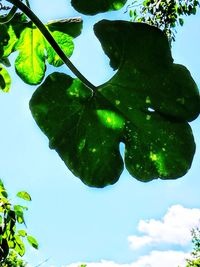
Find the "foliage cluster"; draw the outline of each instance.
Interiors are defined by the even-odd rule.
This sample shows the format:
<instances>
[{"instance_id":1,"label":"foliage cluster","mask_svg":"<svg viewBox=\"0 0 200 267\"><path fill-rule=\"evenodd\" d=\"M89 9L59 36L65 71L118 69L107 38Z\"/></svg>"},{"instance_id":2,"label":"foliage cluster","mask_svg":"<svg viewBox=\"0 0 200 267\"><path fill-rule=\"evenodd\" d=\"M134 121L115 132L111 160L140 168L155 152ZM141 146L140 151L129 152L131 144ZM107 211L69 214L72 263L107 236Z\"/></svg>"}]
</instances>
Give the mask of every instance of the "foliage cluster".
<instances>
[{"instance_id":1,"label":"foliage cluster","mask_svg":"<svg viewBox=\"0 0 200 267\"><path fill-rule=\"evenodd\" d=\"M182 0L179 1L175 0L166 0L168 1L161 0L157 1L153 0L146 0L144 1L135 1L126 8L129 12L130 16L133 21L144 22L157 27L163 30L167 35L170 41L172 40L175 41L175 31L176 33L175 27L179 25L183 26L184 22L184 16L195 15L197 10L200 6L200 2L196 0L192 0L188 1Z\"/></svg>"},{"instance_id":2,"label":"foliage cluster","mask_svg":"<svg viewBox=\"0 0 200 267\"><path fill-rule=\"evenodd\" d=\"M24 237L30 245L36 249L38 248L37 240L33 237L27 234L27 231L21 226L26 226L24 218L24 213L28 208L19 204L13 205L10 201L6 190L3 184L2 180L0 180L0 263L5 263L5 260L9 254L9 260L12 262L16 262L21 263L17 258L16 253L21 256L24 256L25 250ZM30 201L31 199L30 195L24 191L19 191L16 196L26 201Z\"/></svg>"},{"instance_id":3,"label":"foliage cluster","mask_svg":"<svg viewBox=\"0 0 200 267\"><path fill-rule=\"evenodd\" d=\"M194 247L194 248L191 254L191 258L187 259L187 263L186 267L200 267L200 228L197 228L192 230L192 240Z\"/></svg>"},{"instance_id":4,"label":"foliage cluster","mask_svg":"<svg viewBox=\"0 0 200 267\"><path fill-rule=\"evenodd\" d=\"M7 258L1 263L1 267L25 267L27 266L26 261L25 263L22 259L21 260L18 256L14 251L10 251L10 252Z\"/></svg>"}]
</instances>

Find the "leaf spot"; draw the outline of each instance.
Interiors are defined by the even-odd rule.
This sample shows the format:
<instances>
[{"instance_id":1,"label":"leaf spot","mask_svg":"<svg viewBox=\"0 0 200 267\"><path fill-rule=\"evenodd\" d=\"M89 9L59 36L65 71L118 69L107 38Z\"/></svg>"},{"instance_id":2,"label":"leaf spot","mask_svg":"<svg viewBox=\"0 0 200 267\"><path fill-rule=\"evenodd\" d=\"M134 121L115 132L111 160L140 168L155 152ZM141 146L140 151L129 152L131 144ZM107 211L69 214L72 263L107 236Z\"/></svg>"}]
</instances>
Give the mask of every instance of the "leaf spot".
<instances>
[{"instance_id":1,"label":"leaf spot","mask_svg":"<svg viewBox=\"0 0 200 267\"><path fill-rule=\"evenodd\" d=\"M146 118L146 120L150 120L151 119L151 115L147 115Z\"/></svg>"},{"instance_id":2,"label":"leaf spot","mask_svg":"<svg viewBox=\"0 0 200 267\"><path fill-rule=\"evenodd\" d=\"M120 101L119 100L115 100L115 104L118 105L120 104Z\"/></svg>"},{"instance_id":3,"label":"leaf spot","mask_svg":"<svg viewBox=\"0 0 200 267\"><path fill-rule=\"evenodd\" d=\"M147 95L146 100L146 104L150 104L151 102L149 95L148 97Z\"/></svg>"},{"instance_id":4,"label":"leaf spot","mask_svg":"<svg viewBox=\"0 0 200 267\"><path fill-rule=\"evenodd\" d=\"M176 101L183 105L185 104L185 98L181 97L183 98L177 98Z\"/></svg>"},{"instance_id":5,"label":"leaf spot","mask_svg":"<svg viewBox=\"0 0 200 267\"><path fill-rule=\"evenodd\" d=\"M97 113L98 117L100 120L106 127L116 129L122 129L124 125L124 119L119 115L112 111L108 110L97 110Z\"/></svg>"},{"instance_id":6,"label":"leaf spot","mask_svg":"<svg viewBox=\"0 0 200 267\"><path fill-rule=\"evenodd\" d=\"M152 161L156 161L158 159L156 154L151 151L150 154L150 158Z\"/></svg>"},{"instance_id":7,"label":"leaf spot","mask_svg":"<svg viewBox=\"0 0 200 267\"><path fill-rule=\"evenodd\" d=\"M81 152L85 146L86 140L87 139L82 139L79 144L78 148Z\"/></svg>"}]
</instances>

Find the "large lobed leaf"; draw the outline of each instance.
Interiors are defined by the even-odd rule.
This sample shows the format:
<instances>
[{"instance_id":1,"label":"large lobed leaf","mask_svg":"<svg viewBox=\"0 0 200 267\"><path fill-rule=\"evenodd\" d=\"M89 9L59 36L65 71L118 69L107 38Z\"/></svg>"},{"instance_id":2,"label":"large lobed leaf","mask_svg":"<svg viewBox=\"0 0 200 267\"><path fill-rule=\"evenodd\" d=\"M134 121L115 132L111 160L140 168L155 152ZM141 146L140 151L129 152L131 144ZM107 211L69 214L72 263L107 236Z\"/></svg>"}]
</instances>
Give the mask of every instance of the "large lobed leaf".
<instances>
[{"instance_id":1,"label":"large lobed leaf","mask_svg":"<svg viewBox=\"0 0 200 267\"><path fill-rule=\"evenodd\" d=\"M125 4L128 1L126 0L86 0L71 0L71 3L74 8L81 13L88 15L94 15L98 13L110 11L117 10L121 9Z\"/></svg>"},{"instance_id":2,"label":"large lobed leaf","mask_svg":"<svg viewBox=\"0 0 200 267\"><path fill-rule=\"evenodd\" d=\"M111 66L119 71L106 83L98 87L94 94L78 80L63 74L55 73L49 76L44 83L35 92L30 102L30 107L33 115L40 128L48 137L50 141L50 147L55 149L59 154L71 171L85 183L90 186L102 187L117 182L123 169L123 162L119 150L119 143L123 142L125 146L125 165L132 176L142 181L149 181L156 178L167 179L173 179L183 176L190 168L195 150L195 145L191 129L187 122L196 118L200 110L200 99L197 87L188 70L182 65L173 64L173 61L166 36L157 28L143 24L133 23L122 21L111 21L103 20L95 25L95 33L99 39L105 52L110 58Z\"/></svg>"},{"instance_id":3,"label":"large lobed leaf","mask_svg":"<svg viewBox=\"0 0 200 267\"><path fill-rule=\"evenodd\" d=\"M7 39L4 38L6 42L2 47L3 52L1 56L2 58L7 57L13 52L18 51L18 55L15 61L15 66L17 74L21 77L23 81L29 84L39 84L42 80L45 74L46 66L46 59L50 65L51 64L56 67L61 66L63 62L51 46L46 40L41 33L37 27L31 22L27 22L23 15L17 15L5 26L7 31L3 31L4 35L6 34ZM46 26L65 54L69 57L72 55L74 47L73 38L77 37L81 33L82 25L82 21L79 19L71 19L67 20L58 20L47 23ZM0 44L1 47L1 41Z\"/></svg>"}]
</instances>

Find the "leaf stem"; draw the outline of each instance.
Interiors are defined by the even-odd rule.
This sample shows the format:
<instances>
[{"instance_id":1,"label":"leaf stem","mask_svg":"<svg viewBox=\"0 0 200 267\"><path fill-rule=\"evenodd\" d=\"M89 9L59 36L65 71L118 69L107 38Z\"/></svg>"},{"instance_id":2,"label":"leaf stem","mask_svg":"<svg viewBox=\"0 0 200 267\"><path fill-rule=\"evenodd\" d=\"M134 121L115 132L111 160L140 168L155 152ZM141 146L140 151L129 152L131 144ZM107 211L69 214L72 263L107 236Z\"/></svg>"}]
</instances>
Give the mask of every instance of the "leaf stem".
<instances>
[{"instance_id":1,"label":"leaf stem","mask_svg":"<svg viewBox=\"0 0 200 267\"><path fill-rule=\"evenodd\" d=\"M24 4L19 0L6 0L16 6L18 8L30 18L32 22L36 25L46 39L54 49L55 51L60 57L67 66L75 75L78 78L89 88L93 91L93 92L97 90L97 87L88 81L79 71L73 64L65 54L59 46L55 40L46 28L45 26L33 12Z\"/></svg>"},{"instance_id":2,"label":"leaf stem","mask_svg":"<svg viewBox=\"0 0 200 267\"><path fill-rule=\"evenodd\" d=\"M12 8L6 16L0 16L0 24L3 24L8 22L12 19L16 12L18 8L14 6Z\"/></svg>"}]
</instances>

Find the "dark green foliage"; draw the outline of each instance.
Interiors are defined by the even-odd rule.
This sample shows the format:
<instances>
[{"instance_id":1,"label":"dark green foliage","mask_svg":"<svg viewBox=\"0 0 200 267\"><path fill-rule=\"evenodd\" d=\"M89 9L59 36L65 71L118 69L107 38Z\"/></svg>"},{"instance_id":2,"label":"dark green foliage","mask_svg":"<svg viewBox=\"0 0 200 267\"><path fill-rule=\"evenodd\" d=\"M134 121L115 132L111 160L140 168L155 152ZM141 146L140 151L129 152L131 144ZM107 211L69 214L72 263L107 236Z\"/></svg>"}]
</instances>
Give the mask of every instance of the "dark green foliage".
<instances>
[{"instance_id":1,"label":"dark green foliage","mask_svg":"<svg viewBox=\"0 0 200 267\"><path fill-rule=\"evenodd\" d=\"M18 267L24 267L23 262L17 259L16 253L22 257L25 253L25 247L23 238L27 238L28 242L30 243L33 248L38 248L37 241L32 237L27 235L27 233L25 229L18 230L19 225L25 225L24 216L24 210L28 209L27 207L19 205L12 205L8 199L8 195L2 181L0 180L0 260L1 266ZM25 200L31 201L30 196L26 191L22 191L17 194L17 196ZM13 263L13 265L9 265L9 261Z\"/></svg>"},{"instance_id":2,"label":"dark green foliage","mask_svg":"<svg viewBox=\"0 0 200 267\"><path fill-rule=\"evenodd\" d=\"M193 229L192 232L192 241L194 245L194 248L191 254L191 258L187 259L187 263L186 267L200 267L200 230L198 227L197 229Z\"/></svg>"},{"instance_id":3,"label":"dark green foliage","mask_svg":"<svg viewBox=\"0 0 200 267\"><path fill-rule=\"evenodd\" d=\"M1 267L24 267L28 265L21 259L20 259L14 251L11 251L9 254L9 255L5 260L2 264L1 262Z\"/></svg>"},{"instance_id":4,"label":"dark green foliage","mask_svg":"<svg viewBox=\"0 0 200 267\"><path fill-rule=\"evenodd\" d=\"M55 73L49 76L44 83L36 91L31 99L30 106L33 115L40 128L48 137L50 141L50 147L55 149L59 154L71 171L85 183L90 186L102 187L117 182L123 169L123 161L119 152L119 142L125 142L125 164L131 175L142 181L149 181L156 178L173 179L184 175L190 167L195 150L195 145L191 129L187 122L197 117L199 113L200 101L198 90L189 72L184 66L173 63L167 39L161 31L154 27L143 24L120 21L109 21L103 20L95 25L95 33L101 42L105 52L110 58L112 67L119 70L111 80L101 86L93 93L79 81L63 74Z\"/></svg>"},{"instance_id":5,"label":"dark green foliage","mask_svg":"<svg viewBox=\"0 0 200 267\"><path fill-rule=\"evenodd\" d=\"M114 10L118 10L124 6L127 1L127 0L87 0L72 0L71 3L74 8L81 13L88 15L94 15L98 13Z\"/></svg>"},{"instance_id":6,"label":"dark green foliage","mask_svg":"<svg viewBox=\"0 0 200 267\"><path fill-rule=\"evenodd\" d=\"M9 74L5 68L4 69L0 63L0 90L5 91L3 92L8 92L10 88L11 83L11 79L9 75Z\"/></svg>"},{"instance_id":7,"label":"dark green foliage","mask_svg":"<svg viewBox=\"0 0 200 267\"><path fill-rule=\"evenodd\" d=\"M196 0L184 1L183 0L179 1L174 0L166 1L144 0L138 7L137 5L139 1L134 1L132 4L128 6L129 13L132 20L136 22L144 22L158 27L164 31L168 36L170 41L175 39L175 26L179 25L183 26L184 22L183 15L189 15L195 14L200 5L199 1Z\"/></svg>"},{"instance_id":8,"label":"dark green foliage","mask_svg":"<svg viewBox=\"0 0 200 267\"><path fill-rule=\"evenodd\" d=\"M7 45L9 40L9 36L7 32L7 28L4 24L0 24L0 34L1 32L0 37L0 59L3 55L3 51L4 47L5 46Z\"/></svg>"}]
</instances>

